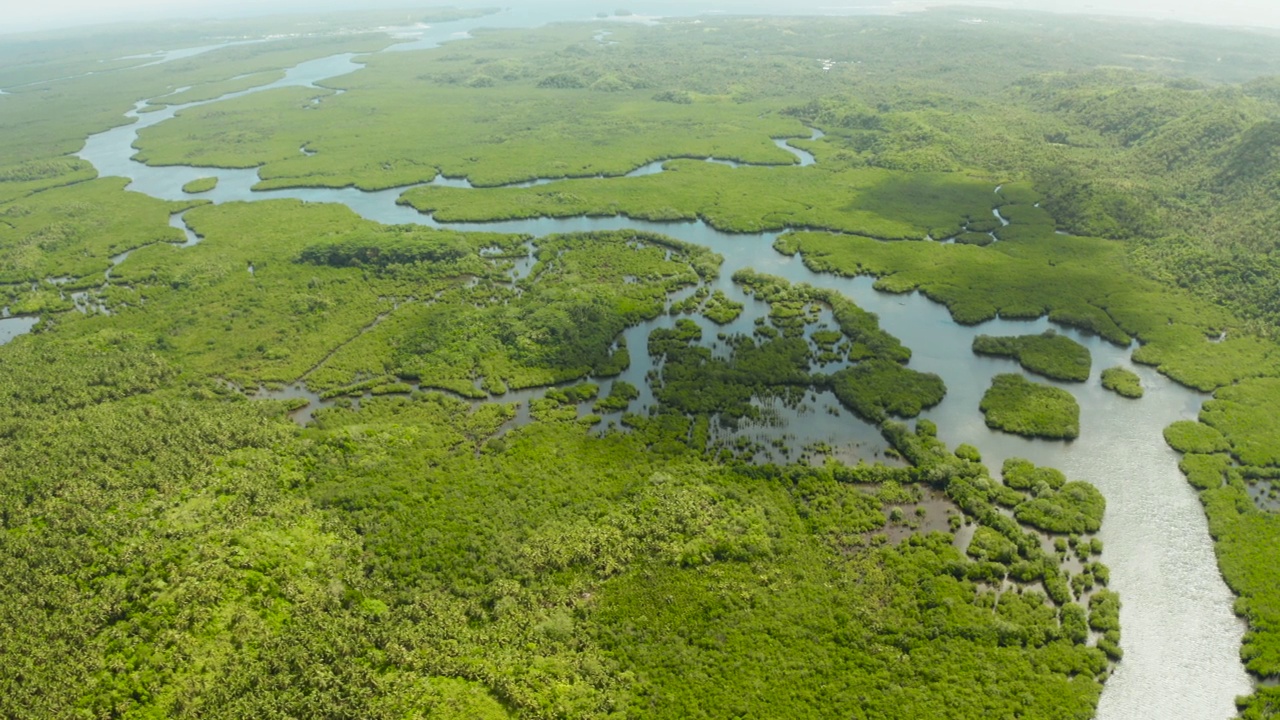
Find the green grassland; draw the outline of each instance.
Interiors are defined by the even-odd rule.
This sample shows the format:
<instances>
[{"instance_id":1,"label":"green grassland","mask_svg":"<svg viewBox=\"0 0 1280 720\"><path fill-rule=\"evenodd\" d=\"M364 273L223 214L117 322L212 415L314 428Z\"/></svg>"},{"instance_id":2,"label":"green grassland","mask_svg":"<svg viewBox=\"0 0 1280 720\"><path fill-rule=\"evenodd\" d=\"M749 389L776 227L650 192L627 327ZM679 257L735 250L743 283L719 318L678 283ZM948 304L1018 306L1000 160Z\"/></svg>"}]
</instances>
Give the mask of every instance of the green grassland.
<instances>
[{"instance_id":1,"label":"green grassland","mask_svg":"<svg viewBox=\"0 0 1280 720\"><path fill-rule=\"evenodd\" d=\"M1062 389L1031 382L1017 374L1002 374L994 377L991 386L983 396L980 405L988 426L1021 435L1054 439L1075 439L1080 433L1078 404L1070 393Z\"/></svg>"},{"instance_id":2,"label":"green grassland","mask_svg":"<svg viewBox=\"0 0 1280 720\"><path fill-rule=\"evenodd\" d=\"M1088 379L1091 368L1091 356L1089 350L1073 340L1051 330L1039 335L1028 335L1011 337L977 336L973 343L973 351L978 354L1013 357L1026 369L1053 379L1082 382Z\"/></svg>"},{"instance_id":3,"label":"green grassland","mask_svg":"<svg viewBox=\"0 0 1280 720\"><path fill-rule=\"evenodd\" d=\"M1103 370L1100 377L1100 381L1105 388L1127 398L1136 399L1141 398L1144 393L1140 377L1135 373L1123 367L1114 367Z\"/></svg>"},{"instance_id":4,"label":"green grassland","mask_svg":"<svg viewBox=\"0 0 1280 720\"><path fill-rule=\"evenodd\" d=\"M193 194L198 194L210 191L217 187L218 177L206 177L193 180L183 185L182 189L184 193Z\"/></svg>"},{"instance_id":5,"label":"green grassland","mask_svg":"<svg viewBox=\"0 0 1280 720\"><path fill-rule=\"evenodd\" d=\"M0 86L39 81L0 97L0 281L11 312L40 314L38 332L0 347L0 585L2 716L138 717L328 715L339 717L629 717L826 716L1091 718L1118 645L1119 598L1109 592L1092 541L1070 540L1085 567L1070 572L1031 529L1069 536L1097 531L1106 503L1094 488L1024 462L1007 462L997 482L971 447L948 451L930 423L897 424L943 398L941 381L908 368L909 351L846 298L750 272L733 280L769 305L768 322L717 359L684 324L650 335L648 348L613 348L624 327L662 315L670 294L714 277L720 260L704 249L637 232L524 237L380 226L339 207L284 201L216 205L150 200L70 156L89 134L120 124L136 101L188 102L263 84L300 60L384 48L385 34L318 35L233 47L144 69L112 60L98 77L53 80L158 44L107 35L63 56L41 42L0 46ZM527 189L413 189L402 201L446 219L619 214L657 220L700 218L724 230L793 229L776 246L822 272L874 275L881 290L926 293L964 323L1043 316L1137 348L1133 359L1214 396L1194 422L1166 433L1206 508L1222 571L1250 628L1241 654L1256 677L1280 677L1280 518L1248 495L1279 472L1278 384L1274 161L1280 49L1261 34L1078 20L1068 40L1036 14L968 26L956 12L836 20L728 19L613 26L615 46L595 42L593 25L490 32L432 51L367 56L365 69L313 89L278 89L193 109L142 134L138 154L149 163L261 168L263 186L398 187L448 174L486 187L536 177L569 179ZM752 400L822 388L880 428L907 465L759 466L707 441L710 419L750 419ZM504 392L618 373L632 354L657 349L666 362L651 380L660 409L607 431L576 404L621 411L640 391L620 382L602 399L591 384L549 391L519 428ZM1073 402L1016 376L1000 376L983 408L1006 428L1074 437ZM329 395L375 395L321 411L306 430L287 420L288 402L248 402L241 391L299 381ZM957 522L979 525L966 548L945 533L907 532L925 486L946 494ZM1272 717L1280 695L1268 685L1240 704L1248 720ZM709 294L691 305L716 323L738 315L732 301ZM840 329L800 340L820 306L831 310ZM74 313L64 290L85 290L110 312ZM772 139L787 136L820 160L802 169ZM203 242L185 249L169 217L180 211ZM827 377L810 371L823 352L854 364ZM608 179L654 160L669 160L662 175ZM509 272L532 249L534 271L514 283ZM412 385L500 401L478 406ZM927 242L993 233L993 244ZM774 167L725 167L707 156Z\"/></svg>"}]
</instances>

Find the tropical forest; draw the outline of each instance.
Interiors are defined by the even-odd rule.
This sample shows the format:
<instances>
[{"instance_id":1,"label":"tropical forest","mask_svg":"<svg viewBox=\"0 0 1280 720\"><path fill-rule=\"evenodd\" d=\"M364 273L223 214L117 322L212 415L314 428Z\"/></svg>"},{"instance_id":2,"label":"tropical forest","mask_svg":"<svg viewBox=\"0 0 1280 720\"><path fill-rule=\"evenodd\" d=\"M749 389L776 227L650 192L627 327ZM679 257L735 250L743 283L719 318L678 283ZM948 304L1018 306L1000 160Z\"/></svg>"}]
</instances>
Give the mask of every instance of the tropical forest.
<instances>
[{"instance_id":1,"label":"tropical forest","mask_svg":"<svg viewBox=\"0 0 1280 720\"><path fill-rule=\"evenodd\" d=\"M1211 720L1280 718L1280 136L1280 30L972 7L751 10L730 5L629 7L551 1L515 7L441 6L142 21L0 35L0 718L504 719Z\"/></svg>"}]
</instances>

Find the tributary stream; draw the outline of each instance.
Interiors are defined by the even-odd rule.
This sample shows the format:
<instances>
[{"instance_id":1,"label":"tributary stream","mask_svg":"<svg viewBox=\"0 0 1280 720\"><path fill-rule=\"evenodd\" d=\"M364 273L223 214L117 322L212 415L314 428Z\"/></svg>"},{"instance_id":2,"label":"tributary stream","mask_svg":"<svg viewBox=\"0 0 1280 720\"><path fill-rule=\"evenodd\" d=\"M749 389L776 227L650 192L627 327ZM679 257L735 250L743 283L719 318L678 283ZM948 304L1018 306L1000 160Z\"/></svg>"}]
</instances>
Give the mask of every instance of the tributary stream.
<instances>
[{"instance_id":1,"label":"tributary stream","mask_svg":"<svg viewBox=\"0 0 1280 720\"><path fill-rule=\"evenodd\" d=\"M1107 499L1107 513L1100 536L1106 546L1102 560L1111 567L1111 587L1121 594L1124 658L1106 684L1097 716L1100 720L1164 719L1223 720L1234 715L1233 697L1250 692L1251 682L1238 657L1244 624L1231 613L1233 597L1220 577L1201 504L1177 467L1178 457L1162 440L1162 429L1174 420L1194 418L1205 397L1128 360L1131 351L1069 328L1056 329L1088 346L1093 355L1093 375L1087 383L1056 383L1072 392L1081 405L1081 437L1072 442L1029 440L988 429L978 409L979 399L997 372L1022 372L1014 361L974 355L970 348L976 334L1010 335L1039 332L1052 326L1048 321L994 320L971 328L954 323L946 308L918 294L896 295L875 291L869 278L848 279L809 271L799 259L779 254L771 247L778 234L726 234L701 223L648 223L626 218L580 218L446 225L451 229L526 233L536 237L552 233L631 228L656 232L711 248L726 258L714 287L747 306L743 315L726 329L698 317L707 343L719 332L751 332L755 318L767 312L767 305L744 295L729 279L736 270L747 268L838 291L879 316L881 325L913 350L912 369L940 374L948 387L945 401L923 415L938 423L940 437L952 446L965 441L980 448L985 463L997 472L1004 458L1017 455L1097 485ZM200 196L216 203L284 198L344 204L365 218L388 224L411 223L439 226L433 219L395 202L405 188L370 193L352 189L293 189L253 192L257 171L183 167L147 167L131 160L138 130L164 121L194 104L129 115L137 122L90 137L80 155L105 176L131 177L130 189L168 200L187 199L182 184L201 177L217 176L217 188ZM850 455L873 459L885 445L877 430L838 408L832 397L812 396L807 412L789 410L783 432L807 441L827 438ZM278 82L211 102L285 86L314 87L317 82L360 69L349 54L300 63ZM441 24L395 50L427 49L481 25L537 25L554 17L501 17ZM643 378L652 365L644 349L648 330L675 322L666 316L626 332L633 367L623 376L642 390L639 408L653 401ZM1104 390L1097 381L1100 370L1119 364L1138 372L1148 392L1142 400L1130 401ZM501 402L523 401L538 394L527 391L496 397ZM808 165L813 157L786 145Z\"/></svg>"}]
</instances>

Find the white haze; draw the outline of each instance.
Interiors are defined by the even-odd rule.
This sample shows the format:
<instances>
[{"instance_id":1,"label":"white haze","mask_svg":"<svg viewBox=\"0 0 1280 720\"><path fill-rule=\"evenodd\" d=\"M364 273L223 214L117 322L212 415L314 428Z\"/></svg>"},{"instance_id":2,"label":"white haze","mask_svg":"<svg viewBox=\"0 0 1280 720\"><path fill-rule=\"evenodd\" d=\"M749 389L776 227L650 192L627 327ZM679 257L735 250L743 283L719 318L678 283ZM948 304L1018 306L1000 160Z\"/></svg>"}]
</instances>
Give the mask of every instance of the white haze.
<instances>
[{"instance_id":1,"label":"white haze","mask_svg":"<svg viewBox=\"0 0 1280 720\"><path fill-rule=\"evenodd\" d=\"M546 5L589 9L594 12L611 12L620 7L647 14L691 14L710 11L794 14L862 14L870 12L909 12L942 5L1039 10L1068 13L1132 16L1186 22L1259 28L1280 28L1280 3L1275 0L1097 0L833 0L661 0L600 0L596 2L577 0L494 0L487 2L472 0L439 0L430 4L393 0L278 0L272 1L224 0L214 3L175 2L171 0L41 0L37 2L3 0L8 7L0 12L0 35L30 30L104 23L183 18L230 17L281 13L456 5L461 7Z\"/></svg>"}]
</instances>

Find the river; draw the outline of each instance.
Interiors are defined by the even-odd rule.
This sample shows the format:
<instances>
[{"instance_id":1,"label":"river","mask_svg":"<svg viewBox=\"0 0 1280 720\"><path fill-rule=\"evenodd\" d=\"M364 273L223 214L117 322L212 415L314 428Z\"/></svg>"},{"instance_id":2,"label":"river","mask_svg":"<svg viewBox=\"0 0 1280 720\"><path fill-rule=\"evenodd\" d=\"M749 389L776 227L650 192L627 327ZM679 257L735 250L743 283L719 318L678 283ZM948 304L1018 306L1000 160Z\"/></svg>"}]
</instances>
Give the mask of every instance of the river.
<instances>
[{"instance_id":1,"label":"river","mask_svg":"<svg viewBox=\"0 0 1280 720\"><path fill-rule=\"evenodd\" d=\"M881 325L914 351L910 367L942 376L948 391L943 403L923 415L938 423L940 437L953 446L965 441L981 449L984 461L996 471L1005 457L1020 456L1096 485L1107 498L1103 561L1111 567L1111 587L1121 594L1124 658L1106 684L1097 715L1100 720L1167 718L1222 720L1234 715L1234 696L1251 692L1251 682L1238 657L1244 625L1230 610L1234 599L1219 575L1201 504L1177 468L1178 456L1163 443L1162 429L1173 420L1193 419L1205 397L1129 361L1130 350L1062 326L1055 329L1086 345L1093 352L1093 373L1088 383L1057 383L1073 393L1081 405L1081 438L1070 443L1030 440L990 430L976 408L994 373L1022 372L1013 361L974 355L969 348L976 334L1024 334L1054 327L1045 319L1030 321L994 320L972 328L956 324L945 308L917 294L895 295L874 291L871 278L845 278L810 272L797 257L784 256L771 249L777 233L727 235L700 222L650 223L623 218L581 218L443 225L452 229L526 233L536 237L552 233L631 228L657 232L712 249L726 258L720 278L711 285L747 307L728 332L749 328L766 307L743 293L729 278L737 269L750 268L843 293L880 318ZM217 188L200 196L216 203L284 198L344 204L365 218L384 223L441 224L395 201L407 188L368 193L353 189L293 189L253 192L257 171L180 167L147 167L130 160L138 131L204 102L143 113L130 112L137 122L90 137L79 155L105 175L131 178L130 189L163 199L187 200L181 185L200 177L217 176ZM780 434L797 443L829 439L845 458L879 456L885 445L876 430L840 409L832 397L814 395L804 409L776 408L787 421L785 428L752 428L761 437ZM271 85L228 95L213 102L278 87L314 87L323 80L360 69L350 54L301 63ZM437 25L395 51L430 48L483 25L532 26L557 18L510 12L490 18ZM649 329L673 322L665 316L626 332L633 365L623 376L643 391L638 407L653 402L643 377L651 367L644 348ZM1099 371L1118 364L1138 372L1147 391L1143 399L1132 402L1100 388ZM540 390L503 395L502 401L527 400ZM723 330L698 317L708 338ZM813 157L782 143L808 165ZM659 164L635 172L660 172ZM830 406L840 412L838 421L827 412ZM466 184L437 177L436 183Z\"/></svg>"}]
</instances>

